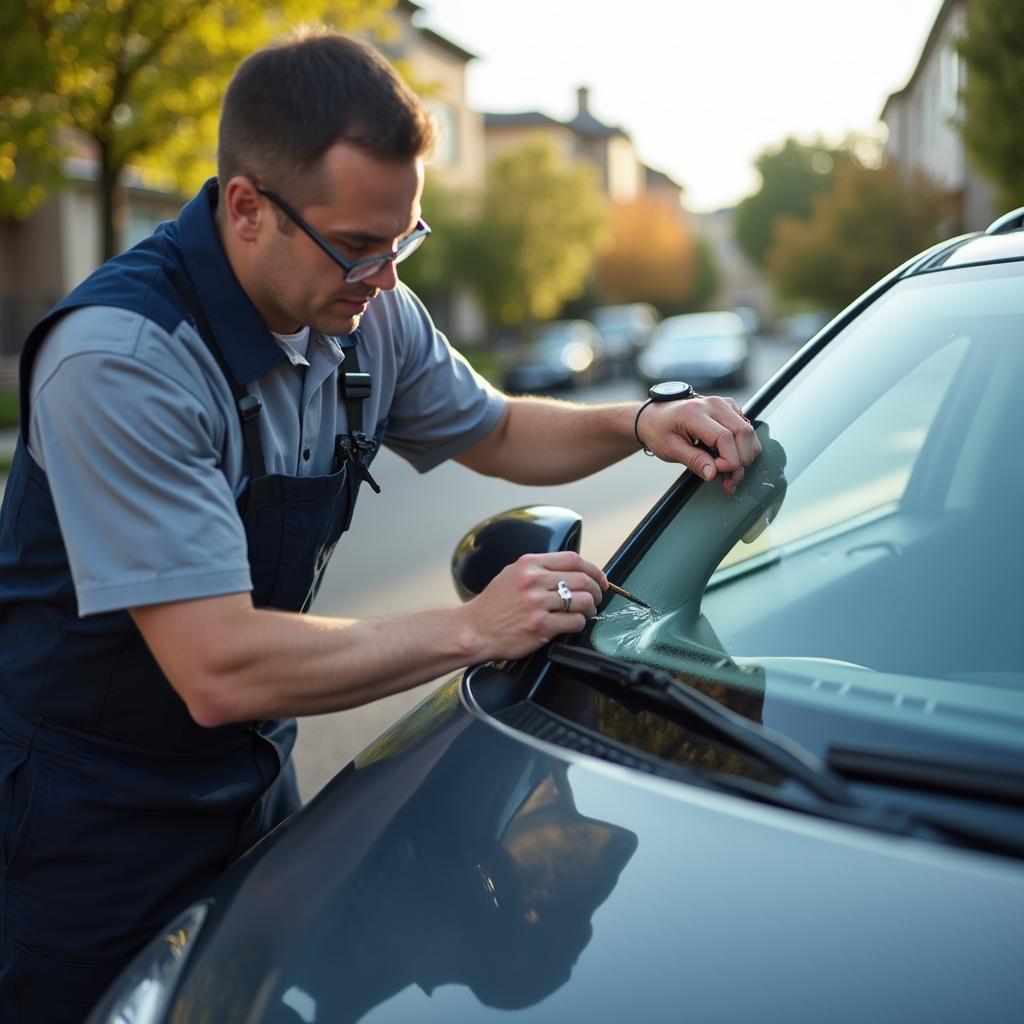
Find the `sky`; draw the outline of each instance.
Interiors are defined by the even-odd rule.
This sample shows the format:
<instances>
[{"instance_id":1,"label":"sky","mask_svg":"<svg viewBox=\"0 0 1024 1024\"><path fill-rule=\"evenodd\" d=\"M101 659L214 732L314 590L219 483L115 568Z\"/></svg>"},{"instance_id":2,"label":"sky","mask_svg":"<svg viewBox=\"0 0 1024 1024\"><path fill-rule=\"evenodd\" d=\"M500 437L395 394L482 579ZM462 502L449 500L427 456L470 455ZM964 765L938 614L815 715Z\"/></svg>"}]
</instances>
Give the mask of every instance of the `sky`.
<instances>
[{"instance_id":1,"label":"sky","mask_svg":"<svg viewBox=\"0 0 1024 1024\"><path fill-rule=\"evenodd\" d=\"M759 187L753 161L760 152L792 135L804 140L820 136L835 142L851 132L884 137L879 115L887 97L907 85L942 0L514 0L416 0L424 8L417 21L479 56L469 65L468 102L477 110L491 112L538 110L562 121L575 116L578 86L589 87L591 114L631 135L640 160L684 185L686 206L699 213L730 205Z\"/></svg>"}]
</instances>

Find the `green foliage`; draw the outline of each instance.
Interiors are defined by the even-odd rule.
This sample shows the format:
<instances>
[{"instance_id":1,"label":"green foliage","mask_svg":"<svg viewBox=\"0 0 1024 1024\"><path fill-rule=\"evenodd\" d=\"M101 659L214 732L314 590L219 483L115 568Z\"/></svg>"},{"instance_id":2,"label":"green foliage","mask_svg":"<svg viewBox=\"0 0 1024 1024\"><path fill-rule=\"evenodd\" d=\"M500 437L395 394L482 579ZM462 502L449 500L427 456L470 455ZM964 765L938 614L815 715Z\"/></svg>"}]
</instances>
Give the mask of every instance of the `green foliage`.
<instances>
[{"instance_id":1,"label":"green foliage","mask_svg":"<svg viewBox=\"0 0 1024 1024\"><path fill-rule=\"evenodd\" d=\"M0 39L4 40L0 69L0 213L24 218L61 179L63 158L87 141L100 164L101 200L109 218L104 231L106 254L116 243L113 192L127 163L142 167L156 183L189 190L212 170L219 102L231 73L244 56L300 22L324 20L339 27L353 28L375 24L392 0L278 0L272 5L259 0L178 0L174 3L156 3L151 0L14 0L0 4Z\"/></svg>"},{"instance_id":2,"label":"green foliage","mask_svg":"<svg viewBox=\"0 0 1024 1024\"><path fill-rule=\"evenodd\" d=\"M1008 210L1024 204L1024 134L1021 130L1021 117L1024 110L1024 0L973 0L968 6L967 31L959 49L968 67L963 95L965 112L961 132L966 146L975 163L996 185L1002 205Z\"/></svg>"},{"instance_id":3,"label":"green foliage","mask_svg":"<svg viewBox=\"0 0 1024 1024\"><path fill-rule=\"evenodd\" d=\"M513 325L556 316L567 299L582 292L596 258L607 237L607 210L592 167L570 165L550 142L537 138L499 156L489 167L480 220L467 242L464 264L492 322Z\"/></svg>"},{"instance_id":4,"label":"green foliage","mask_svg":"<svg viewBox=\"0 0 1024 1024\"><path fill-rule=\"evenodd\" d=\"M423 215L434 231L422 253L402 266L401 277L430 305L442 301L453 287L461 286L476 294L493 325L514 326L557 315L565 303L582 293L597 256L607 237L607 209L591 168L570 165L548 141L538 138L499 156L489 167L483 196L446 190L428 180L423 199Z\"/></svg>"},{"instance_id":5,"label":"green foliage","mask_svg":"<svg viewBox=\"0 0 1024 1024\"><path fill-rule=\"evenodd\" d=\"M815 200L812 219L782 218L776 227L776 241L767 255L767 266L778 289L790 298L804 299L833 310L842 308L896 266L947 234L952 210L952 197L920 175L908 181L893 168L870 169L855 163L847 163L837 171L834 189Z\"/></svg>"},{"instance_id":6,"label":"green foliage","mask_svg":"<svg viewBox=\"0 0 1024 1024\"><path fill-rule=\"evenodd\" d=\"M744 252L757 266L764 266L766 254L772 243L776 221L783 215L807 221L811 217L813 198L831 188L837 167L856 159L849 147L831 147L822 142L803 144L792 138L787 138L781 148L764 150L754 163L763 181L759 191L741 201L736 210L736 240Z\"/></svg>"},{"instance_id":7,"label":"green foliage","mask_svg":"<svg viewBox=\"0 0 1024 1024\"><path fill-rule=\"evenodd\" d=\"M0 392L0 428L12 428L19 426L19 397L17 392Z\"/></svg>"},{"instance_id":8,"label":"green foliage","mask_svg":"<svg viewBox=\"0 0 1024 1024\"><path fill-rule=\"evenodd\" d=\"M477 229L479 199L468 193L449 189L437 183L428 173L421 204L423 219L430 225L432 233L422 249L411 259L400 267L400 276L430 307L450 294L452 284L467 284L471 276L471 262L466 255L466 246L472 244L472 233Z\"/></svg>"}]
</instances>

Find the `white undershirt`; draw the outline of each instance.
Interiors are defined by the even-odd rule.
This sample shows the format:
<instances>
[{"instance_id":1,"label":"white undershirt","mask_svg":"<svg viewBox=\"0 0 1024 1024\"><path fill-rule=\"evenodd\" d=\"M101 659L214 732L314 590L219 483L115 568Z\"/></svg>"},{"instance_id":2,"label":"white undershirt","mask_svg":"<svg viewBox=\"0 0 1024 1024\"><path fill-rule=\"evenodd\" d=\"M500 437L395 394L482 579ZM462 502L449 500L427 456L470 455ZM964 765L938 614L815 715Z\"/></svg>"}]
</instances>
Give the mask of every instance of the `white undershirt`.
<instances>
[{"instance_id":1,"label":"white undershirt","mask_svg":"<svg viewBox=\"0 0 1024 1024\"><path fill-rule=\"evenodd\" d=\"M307 356L310 340L310 329L308 325L295 333L289 334L272 333L277 342L293 366L309 366Z\"/></svg>"}]
</instances>

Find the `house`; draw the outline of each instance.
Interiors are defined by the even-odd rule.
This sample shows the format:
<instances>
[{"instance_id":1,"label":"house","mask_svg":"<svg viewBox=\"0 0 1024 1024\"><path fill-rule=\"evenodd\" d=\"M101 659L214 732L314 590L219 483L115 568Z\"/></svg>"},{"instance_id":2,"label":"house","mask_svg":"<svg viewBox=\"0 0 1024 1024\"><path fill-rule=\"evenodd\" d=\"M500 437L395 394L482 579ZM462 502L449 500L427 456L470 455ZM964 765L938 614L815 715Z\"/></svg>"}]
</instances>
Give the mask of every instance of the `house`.
<instances>
[{"instance_id":1,"label":"house","mask_svg":"<svg viewBox=\"0 0 1024 1024\"><path fill-rule=\"evenodd\" d=\"M645 165L641 168L643 176L643 191L645 195L660 202L668 208L683 214L683 187L668 175Z\"/></svg>"},{"instance_id":2,"label":"house","mask_svg":"<svg viewBox=\"0 0 1024 1024\"><path fill-rule=\"evenodd\" d=\"M100 230L95 190L96 162L79 152L64 163L65 185L22 222L0 217L0 388L12 386L12 366L31 327L53 304L91 273L99 263ZM135 244L161 222L176 217L183 201L179 197L146 186L137 176L126 174L123 215L125 248Z\"/></svg>"},{"instance_id":3,"label":"house","mask_svg":"<svg viewBox=\"0 0 1024 1024\"><path fill-rule=\"evenodd\" d=\"M390 17L390 31L373 36L373 43L405 72L434 115L438 126L438 146L429 166L429 175L451 189L483 190L486 156L485 152L483 118L479 112L470 109L467 100L467 68L476 55L430 29L418 25L416 18L423 8L410 0L400 0Z\"/></svg>"},{"instance_id":4,"label":"house","mask_svg":"<svg viewBox=\"0 0 1024 1024\"><path fill-rule=\"evenodd\" d=\"M965 30L968 0L944 0L909 81L901 90L889 96L880 115L888 130L885 158L907 172L921 171L937 184L953 192L958 198L960 227L964 230L984 229L1000 212L996 207L993 187L971 163L957 127L965 116L961 92L966 70L964 60L957 51L957 42Z\"/></svg>"},{"instance_id":5,"label":"house","mask_svg":"<svg viewBox=\"0 0 1024 1024\"><path fill-rule=\"evenodd\" d=\"M541 135L549 140L573 163L585 162L595 168L602 191L611 201L629 201L643 193L645 185L645 169L638 159L632 141L623 129L606 125L594 116L589 109L589 89L581 86L577 92L577 113L570 121L562 122L536 111L517 113L486 113L484 119L487 161L502 152L519 145L529 138Z\"/></svg>"}]
</instances>

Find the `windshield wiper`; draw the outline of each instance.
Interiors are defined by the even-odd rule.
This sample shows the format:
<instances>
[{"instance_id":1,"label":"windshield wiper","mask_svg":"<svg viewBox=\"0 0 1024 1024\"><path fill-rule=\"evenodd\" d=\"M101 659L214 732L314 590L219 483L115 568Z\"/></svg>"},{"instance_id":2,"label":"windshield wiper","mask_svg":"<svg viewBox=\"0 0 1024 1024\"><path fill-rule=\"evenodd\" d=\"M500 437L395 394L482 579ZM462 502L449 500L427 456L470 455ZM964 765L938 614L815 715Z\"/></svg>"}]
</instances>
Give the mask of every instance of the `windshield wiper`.
<instances>
[{"instance_id":1,"label":"windshield wiper","mask_svg":"<svg viewBox=\"0 0 1024 1024\"><path fill-rule=\"evenodd\" d=\"M956 758L921 752L907 752L896 748L874 745L836 744L829 746L825 763L833 770L846 778L870 782L889 783L905 788L959 795L1024 806L1024 769L1018 759L1011 762L1009 758L998 760L978 757Z\"/></svg>"},{"instance_id":2,"label":"windshield wiper","mask_svg":"<svg viewBox=\"0 0 1024 1024\"><path fill-rule=\"evenodd\" d=\"M843 782L830 774L828 768L804 748L731 710L666 671L642 664L626 662L590 649L558 643L551 646L548 652L551 661L580 672L610 680L627 689L678 707L714 730L735 747L755 756L784 775L801 783L816 796L830 804L846 807L857 807L858 803L849 793Z\"/></svg>"},{"instance_id":3,"label":"windshield wiper","mask_svg":"<svg viewBox=\"0 0 1024 1024\"><path fill-rule=\"evenodd\" d=\"M875 772L875 777L888 772L900 758L900 776L890 776L894 782L913 778L924 788L924 782L959 785L959 792L984 790L991 798L1019 804L1024 771L1001 764L956 765L956 783L953 764L915 755L873 751L833 744L826 763L793 741L734 712L667 671L560 642L547 649L551 661L576 671L608 680L624 688L685 711L738 748L756 756L821 799L835 820L897 834L957 843L1018 857L1024 856L1024 838L1013 832L932 809L885 804L865 805L832 770L851 778L863 778L855 770ZM782 799L779 805L806 812L813 809ZM699 668L688 662L687 669L699 673Z\"/></svg>"}]
</instances>

